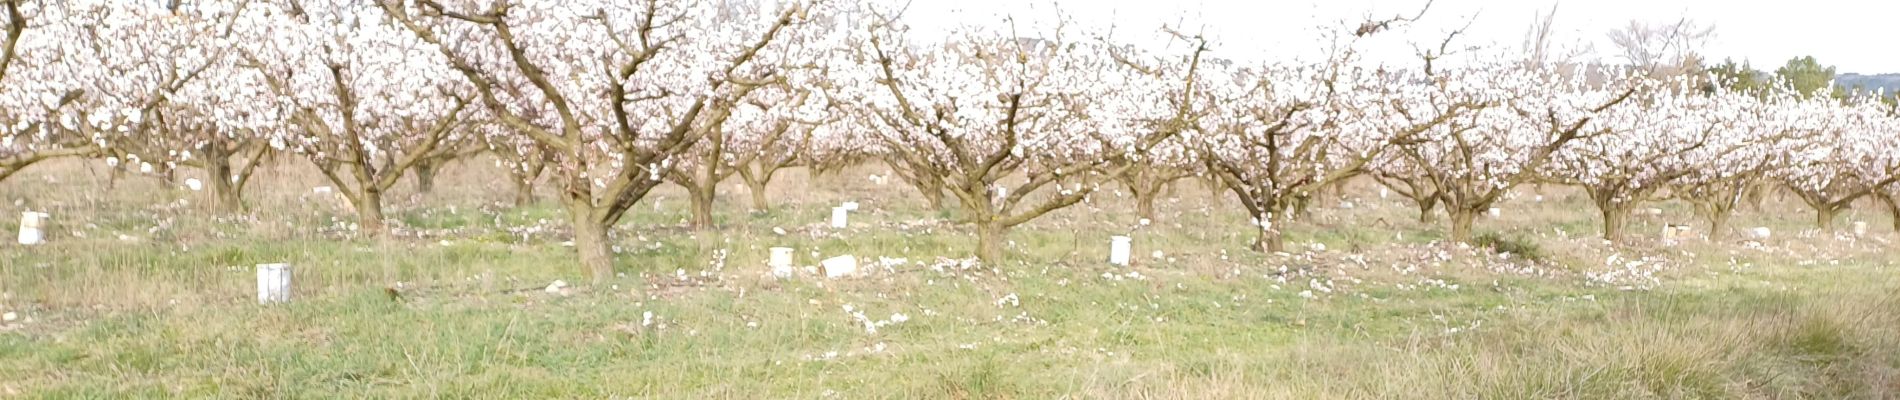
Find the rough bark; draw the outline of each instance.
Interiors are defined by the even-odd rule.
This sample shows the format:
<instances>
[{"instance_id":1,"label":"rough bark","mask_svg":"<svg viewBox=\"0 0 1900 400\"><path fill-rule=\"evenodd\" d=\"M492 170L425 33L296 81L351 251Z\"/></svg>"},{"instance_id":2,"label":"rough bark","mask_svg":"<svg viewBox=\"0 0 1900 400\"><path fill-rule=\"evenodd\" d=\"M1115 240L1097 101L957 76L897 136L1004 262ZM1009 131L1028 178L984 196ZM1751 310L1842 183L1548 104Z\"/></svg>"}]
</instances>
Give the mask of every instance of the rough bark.
<instances>
[{"instance_id":1,"label":"rough bark","mask_svg":"<svg viewBox=\"0 0 1900 400\"><path fill-rule=\"evenodd\" d=\"M1157 214L1155 210L1155 203L1158 196L1157 191L1146 191L1135 193L1137 215L1141 218L1151 221L1158 221Z\"/></svg>"},{"instance_id":2,"label":"rough bark","mask_svg":"<svg viewBox=\"0 0 1900 400\"><path fill-rule=\"evenodd\" d=\"M1623 244L1625 239L1625 232L1630 210L1636 203L1630 199L1639 198L1643 192L1639 190L1627 190L1628 186L1618 183L1608 183L1600 186L1586 186L1585 189L1598 209L1601 220L1602 238L1616 244Z\"/></svg>"},{"instance_id":3,"label":"rough bark","mask_svg":"<svg viewBox=\"0 0 1900 400\"><path fill-rule=\"evenodd\" d=\"M748 190L751 202L750 207L751 211L761 213L770 211L771 206L766 191L768 190L767 183L746 179L745 183Z\"/></svg>"},{"instance_id":4,"label":"rough bark","mask_svg":"<svg viewBox=\"0 0 1900 400\"><path fill-rule=\"evenodd\" d=\"M711 229L714 225L714 203L716 199L716 192L711 184L702 186L696 185L688 188L691 211L690 223L696 229L703 231Z\"/></svg>"},{"instance_id":5,"label":"rough bark","mask_svg":"<svg viewBox=\"0 0 1900 400\"><path fill-rule=\"evenodd\" d=\"M978 244L977 249L977 256L985 265L999 265L1004 260L1005 250L1003 245L1007 230L1000 222L989 221L977 223Z\"/></svg>"},{"instance_id":6,"label":"rough bark","mask_svg":"<svg viewBox=\"0 0 1900 400\"><path fill-rule=\"evenodd\" d=\"M783 165L778 163L754 160L754 166L741 166L738 172L749 193L751 203L750 207L753 212L762 213L770 211L771 207L767 191L770 182Z\"/></svg>"},{"instance_id":7,"label":"rough bark","mask_svg":"<svg viewBox=\"0 0 1900 400\"><path fill-rule=\"evenodd\" d=\"M1252 250L1270 253L1282 252L1286 250L1284 228L1292 221L1283 210L1266 211L1269 216L1269 223L1258 227L1258 235L1251 247Z\"/></svg>"},{"instance_id":8,"label":"rough bark","mask_svg":"<svg viewBox=\"0 0 1900 400\"><path fill-rule=\"evenodd\" d=\"M1626 227L1629 214L1629 206L1625 204L1623 205L1600 205L1599 210L1603 225L1603 238L1613 243L1624 243Z\"/></svg>"},{"instance_id":9,"label":"rough bark","mask_svg":"<svg viewBox=\"0 0 1900 400\"><path fill-rule=\"evenodd\" d=\"M421 194L428 194L432 193L435 186L435 178L438 172L439 162L430 160L425 160L416 164L413 169L416 178L417 192Z\"/></svg>"},{"instance_id":10,"label":"rough bark","mask_svg":"<svg viewBox=\"0 0 1900 400\"><path fill-rule=\"evenodd\" d=\"M1448 207L1447 210L1451 225L1451 229L1449 239L1454 242L1463 243L1471 243L1473 236L1474 220L1482 212L1466 208Z\"/></svg>"},{"instance_id":11,"label":"rough bark","mask_svg":"<svg viewBox=\"0 0 1900 400\"><path fill-rule=\"evenodd\" d=\"M360 230L374 236L382 234L386 229L385 216L381 200L382 194L375 190L365 190L360 194L351 198L352 204L356 209L359 217L359 226Z\"/></svg>"},{"instance_id":12,"label":"rough bark","mask_svg":"<svg viewBox=\"0 0 1900 400\"><path fill-rule=\"evenodd\" d=\"M207 159L208 166L207 170L209 182L214 195L217 199L218 206L221 211L229 213L241 212L244 208L241 197L241 189L232 182L231 168L228 163L210 161L214 159Z\"/></svg>"},{"instance_id":13,"label":"rough bark","mask_svg":"<svg viewBox=\"0 0 1900 400\"><path fill-rule=\"evenodd\" d=\"M1816 228L1825 231L1831 231L1835 226L1835 222L1838 218L1838 215L1846 208L1833 206L1824 205L1814 207L1816 217L1815 224Z\"/></svg>"},{"instance_id":14,"label":"rough bark","mask_svg":"<svg viewBox=\"0 0 1900 400\"><path fill-rule=\"evenodd\" d=\"M229 213L241 212L243 207L239 190L233 183L232 179L235 175L228 155L219 150L210 149L218 146L208 146L202 161L214 197L216 198L219 210Z\"/></svg>"},{"instance_id":15,"label":"rough bark","mask_svg":"<svg viewBox=\"0 0 1900 400\"><path fill-rule=\"evenodd\" d=\"M524 179L517 178L513 180L514 191L513 202L514 206L518 208L525 207L531 205L536 201L534 191L534 178Z\"/></svg>"},{"instance_id":16,"label":"rough bark","mask_svg":"<svg viewBox=\"0 0 1900 400\"><path fill-rule=\"evenodd\" d=\"M614 263L608 231L608 225L599 221L587 212L574 212L577 210L569 209L574 233L574 246L578 254L582 268L592 282L600 283L614 276Z\"/></svg>"},{"instance_id":17,"label":"rough bark","mask_svg":"<svg viewBox=\"0 0 1900 400\"><path fill-rule=\"evenodd\" d=\"M1429 196L1423 199L1414 201L1418 211L1417 221L1422 224L1430 224L1437 223L1435 219L1436 215L1434 212L1438 205L1438 200L1436 196Z\"/></svg>"}]
</instances>

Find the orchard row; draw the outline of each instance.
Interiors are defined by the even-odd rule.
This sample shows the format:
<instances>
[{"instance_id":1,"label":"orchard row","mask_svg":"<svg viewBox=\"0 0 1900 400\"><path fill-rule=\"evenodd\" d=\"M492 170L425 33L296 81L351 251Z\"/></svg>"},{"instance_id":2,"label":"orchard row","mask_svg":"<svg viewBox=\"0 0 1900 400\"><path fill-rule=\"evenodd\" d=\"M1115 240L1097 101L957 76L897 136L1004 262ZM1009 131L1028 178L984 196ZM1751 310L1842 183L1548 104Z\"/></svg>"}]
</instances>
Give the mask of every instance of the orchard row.
<instances>
[{"instance_id":1,"label":"orchard row","mask_svg":"<svg viewBox=\"0 0 1900 400\"><path fill-rule=\"evenodd\" d=\"M1009 229L1081 201L1105 185L1132 191L1145 215L1164 186L1193 175L1218 181L1252 216L1259 251L1282 250L1281 233L1317 191L1348 179L1370 177L1417 204L1422 219L1443 212L1452 240L1469 240L1476 218L1521 183L1557 183L1581 186L1601 211L1606 239L1621 240L1624 220L1640 203L1676 197L1694 203L1718 236L1736 207L1766 190L1786 188L1812 206L1823 228L1854 201L1874 196L1893 208L1900 168L1900 117L1893 106L1870 99L1811 98L1786 89L1736 90L1704 73L1672 73L1586 60L1545 61L1512 56L1526 49L1461 47L1454 33L1403 62L1372 61L1366 42L1413 22L1411 17L1375 20L1323 35L1321 58L1248 62L1224 57L1204 36L1170 27L1124 39L1074 21L1015 21L928 33L911 27L897 9L851 2L451 0L223 1L4 0L6 37L0 68L0 181L40 160L79 156L144 169L202 168L224 208L241 209L243 188L267 154L295 155L315 165L353 205L366 231L383 230L382 200L405 173L428 174L445 161L486 152L506 165L526 202L537 179L551 179L568 214L580 263L593 278L612 276L609 228L656 186L671 181L690 190L696 225L711 225L714 190L736 174L753 189L755 208L769 207L762 190L783 167L826 169L866 162L884 162L935 207L956 209L980 237L977 256L995 262Z\"/></svg>"}]
</instances>

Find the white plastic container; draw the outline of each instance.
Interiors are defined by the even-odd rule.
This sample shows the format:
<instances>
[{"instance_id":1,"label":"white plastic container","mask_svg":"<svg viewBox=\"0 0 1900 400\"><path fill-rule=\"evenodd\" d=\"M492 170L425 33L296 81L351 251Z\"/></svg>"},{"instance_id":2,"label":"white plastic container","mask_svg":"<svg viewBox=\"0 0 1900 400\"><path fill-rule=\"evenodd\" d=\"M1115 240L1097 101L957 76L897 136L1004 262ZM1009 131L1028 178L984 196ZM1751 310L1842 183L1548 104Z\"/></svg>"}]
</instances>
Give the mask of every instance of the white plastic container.
<instances>
[{"instance_id":1,"label":"white plastic container","mask_svg":"<svg viewBox=\"0 0 1900 400\"><path fill-rule=\"evenodd\" d=\"M844 207L833 207L830 222L830 226L835 229L842 229L847 226L848 218L848 209Z\"/></svg>"},{"instance_id":2,"label":"white plastic container","mask_svg":"<svg viewBox=\"0 0 1900 400\"><path fill-rule=\"evenodd\" d=\"M844 255L823 260L821 264L824 275L829 278L838 278L856 275L858 264L855 256L849 255Z\"/></svg>"},{"instance_id":3,"label":"white plastic container","mask_svg":"<svg viewBox=\"0 0 1900 400\"><path fill-rule=\"evenodd\" d=\"M22 245L36 245L45 243L45 237L44 233L50 214L38 212L28 211L22 213L18 238L18 243Z\"/></svg>"},{"instance_id":4,"label":"white plastic container","mask_svg":"<svg viewBox=\"0 0 1900 400\"><path fill-rule=\"evenodd\" d=\"M258 300L260 304L283 303L289 302L291 298L292 268L289 264L281 263L257 264L257 276Z\"/></svg>"},{"instance_id":5,"label":"white plastic container","mask_svg":"<svg viewBox=\"0 0 1900 400\"><path fill-rule=\"evenodd\" d=\"M786 247L774 247L770 249L770 258L768 264L774 277L781 279L788 279L792 277L794 269L793 266L793 253L794 249Z\"/></svg>"},{"instance_id":6,"label":"white plastic container","mask_svg":"<svg viewBox=\"0 0 1900 400\"><path fill-rule=\"evenodd\" d=\"M1132 251L1131 238L1124 236L1112 236L1109 260L1109 264L1120 266L1128 266L1130 261Z\"/></svg>"}]
</instances>

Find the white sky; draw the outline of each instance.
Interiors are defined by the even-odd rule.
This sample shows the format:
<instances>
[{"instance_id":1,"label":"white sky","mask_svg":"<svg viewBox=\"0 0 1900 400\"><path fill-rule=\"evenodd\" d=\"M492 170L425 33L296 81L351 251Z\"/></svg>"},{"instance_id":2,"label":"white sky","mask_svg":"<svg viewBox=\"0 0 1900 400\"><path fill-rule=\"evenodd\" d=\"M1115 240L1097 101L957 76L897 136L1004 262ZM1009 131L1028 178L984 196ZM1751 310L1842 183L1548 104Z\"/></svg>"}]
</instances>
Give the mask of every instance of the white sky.
<instances>
[{"instance_id":1,"label":"white sky","mask_svg":"<svg viewBox=\"0 0 1900 400\"><path fill-rule=\"evenodd\" d=\"M1688 17L1706 26L1714 25L1716 36L1701 51L1712 64L1727 58L1751 62L1755 68L1770 71L1794 56L1811 55L1842 72L1881 73L1900 71L1900 0L1816 0L1760 2L1709 0L1572 0L1559 3L1555 28L1559 44L1589 43L1595 57L1621 61L1605 34L1633 19L1661 24ZM1039 0L883 0L910 6L904 17L922 34L963 24L995 24L1004 15L1045 19L1059 11L1083 24L1116 24L1120 41L1137 34L1152 38L1163 23L1201 30L1209 36L1219 57L1244 60L1297 58L1318 48L1317 28L1342 26L1341 21L1362 21L1369 15L1383 19L1399 14L1413 15L1425 0L1180 0ZM1375 44L1371 50L1389 57L1411 57L1409 42L1437 44L1443 33L1459 27L1476 16L1462 44L1495 48L1519 46L1535 15L1558 3L1551 0L1437 0L1423 20L1409 31L1393 31L1380 39L1395 43Z\"/></svg>"}]
</instances>

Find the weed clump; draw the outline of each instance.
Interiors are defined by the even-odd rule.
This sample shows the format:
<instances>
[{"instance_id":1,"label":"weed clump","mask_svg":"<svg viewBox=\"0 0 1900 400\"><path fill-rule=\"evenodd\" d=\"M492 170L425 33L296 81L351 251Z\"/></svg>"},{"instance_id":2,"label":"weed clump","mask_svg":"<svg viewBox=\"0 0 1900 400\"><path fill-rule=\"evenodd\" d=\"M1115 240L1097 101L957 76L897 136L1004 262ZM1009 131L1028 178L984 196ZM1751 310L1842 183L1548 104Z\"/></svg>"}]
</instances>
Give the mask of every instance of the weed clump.
<instances>
[{"instance_id":1,"label":"weed clump","mask_svg":"<svg viewBox=\"0 0 1900 400\"><path fill-rule=\"evenodd\" d=\"M1548 256L1537 243L1525 238L1509 236L1493 232L1477 235L1474 239L1474 244L1482 248L1490 249L1495 253L1511 255L1535 262L1542 262L1547 260Z\"/></svg>"}]
</instances>

